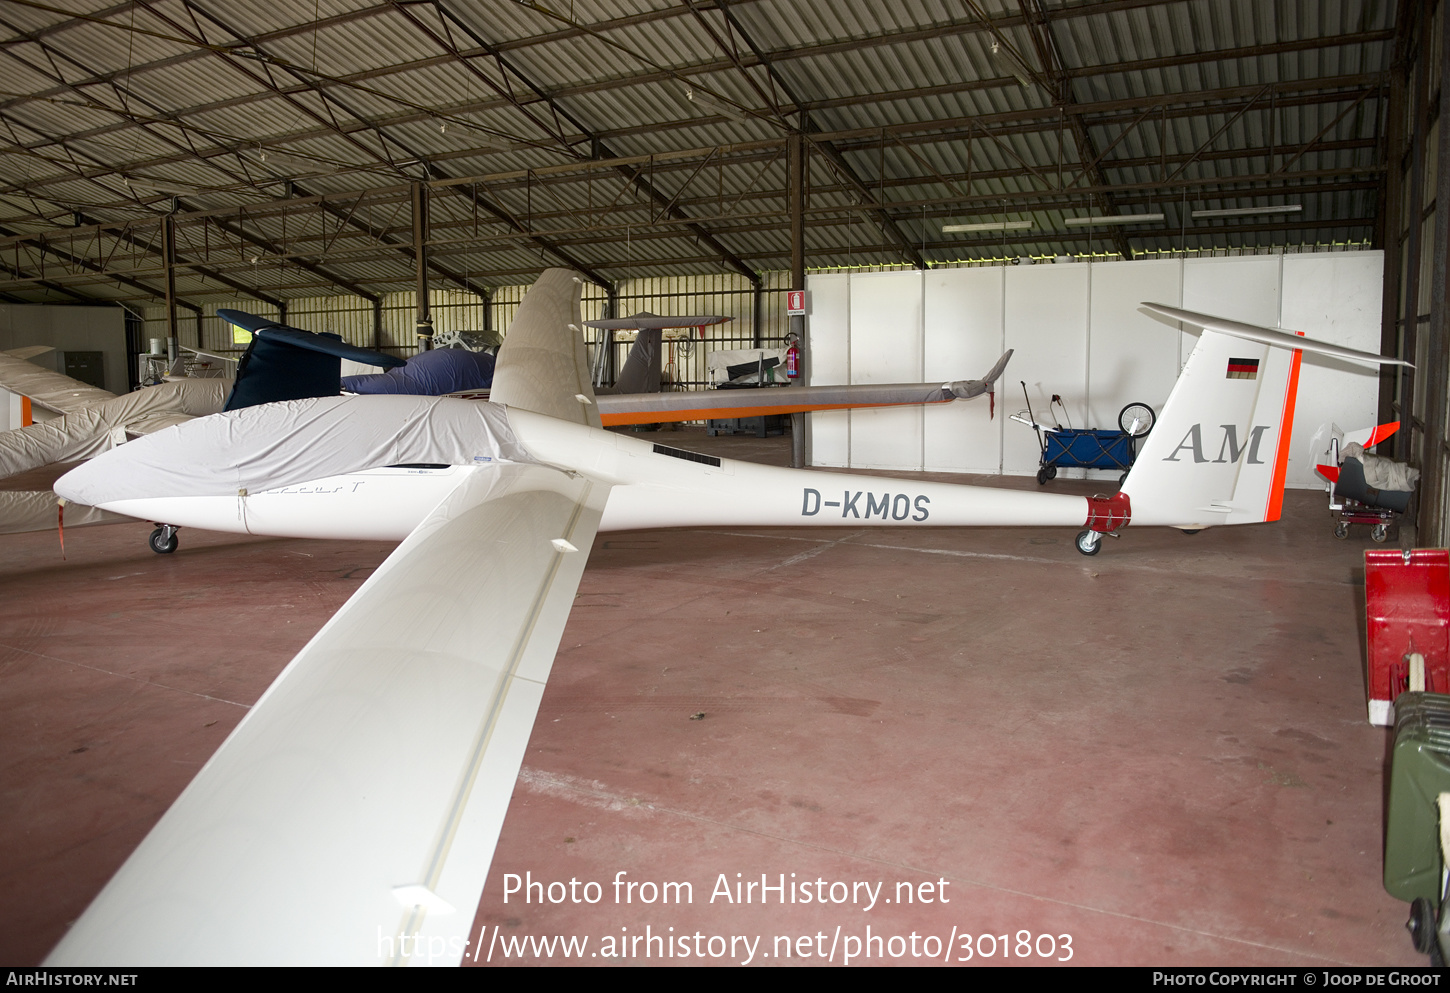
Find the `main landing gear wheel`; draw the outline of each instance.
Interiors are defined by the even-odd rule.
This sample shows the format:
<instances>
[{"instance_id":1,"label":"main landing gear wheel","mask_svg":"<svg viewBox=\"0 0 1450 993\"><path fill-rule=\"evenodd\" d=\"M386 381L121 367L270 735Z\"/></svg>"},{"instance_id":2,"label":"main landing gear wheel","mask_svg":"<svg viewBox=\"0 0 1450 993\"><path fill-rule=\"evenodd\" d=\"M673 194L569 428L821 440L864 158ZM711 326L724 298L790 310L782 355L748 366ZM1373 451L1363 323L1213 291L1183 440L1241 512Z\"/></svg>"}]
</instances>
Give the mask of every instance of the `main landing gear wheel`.
<instances>
[{"instance_id":1,"label":"main landing gear wheel","mask_svg":"<svg viewBox=\"0 0 1450 993\"><path fill-rule=\"evenodd\" d=\"M1181 533L1185 535L1195 535L1199 533L1203 529L1180 529Z\"/></svg>"},{"instance_id":2,"label":"main landing gear wheel","mask_svg":"<svg viewBox=\"0 0 1450 993\"><path fill-rule=\"evenodd\" d=\"M152 551L158 554L169 554L175 552L179 543L177 536L178 528L168 525L158 525L149 537L148 544Z\"/></svg>"},{"instance_id":3,"label":"main landing gear wheel","mask_svg":"<svg viewBox=\"0 0 1450 993\"><path fill-rule=\"evenodd\" d=\"M1098 553L1101 548L1101 535L1097 532L1086 529L1078 533L1076 540L1076 547L1081 554L1090 556Z\"/></svg>"},{"instance_id":4,"label":"main landing gear wheel","mask_svg":"<svg viewBox=\"0 0 1450 993\"><path fill-rule=\"evenodd\" d=\"M1141 403L1132 403L1125 406L1120 412L1118 420L1120 429L1134 438L1141 438L1150 432L1156 419L1153 409L1148 405Z\"/></svg>"}]
</instances>

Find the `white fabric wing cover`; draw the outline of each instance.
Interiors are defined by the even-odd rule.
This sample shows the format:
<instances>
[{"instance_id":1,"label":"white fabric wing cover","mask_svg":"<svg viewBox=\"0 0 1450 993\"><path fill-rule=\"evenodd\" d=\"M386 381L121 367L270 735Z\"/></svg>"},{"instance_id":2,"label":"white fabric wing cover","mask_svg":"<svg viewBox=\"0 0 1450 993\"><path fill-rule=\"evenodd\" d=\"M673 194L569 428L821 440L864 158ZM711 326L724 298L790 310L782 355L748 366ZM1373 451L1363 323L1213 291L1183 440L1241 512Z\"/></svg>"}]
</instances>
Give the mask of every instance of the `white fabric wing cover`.
<instances>
[{"instance_id":1,"label":"white fabric wing cover","mask_svg":"<svg viewBox=\"0 0 1450 993\"><path fill-rule=\"evenodd\" d=\"M101 390L101 401L79 406L59 418L0 433L0 479L45 465L91 458L124 443L130 435L145 434L184 420L220 412L231 386L230 380L185 380L150 387L115 398Z\"/></svg>"},{"instance_id":2,"label":"white fabric wing cover","mask_svg":"<svg viewBox=\"0 0 1450 993\"><path fill-rule=\"evenodd\" d=\"M601 426L599 411L594 404L585 345L580 330L579 279L571 270L551 269L544 272L525 297L500 348L490 398L497 403L595 427Z\"/></svg>"},{"instance_id":3,"label":"white fabric wing cover","mask_svg":"<svg viewBox=\"0 0 1450 993\"><path fill-rule=\"evenodd\" d=\"M33 403L59 414L65 414L115 397L115 395L103 389L95 387L18 357L13 353L0 352L0 386L10 391L30 398Z\"/></svg>"},{"instance_id":4,"label":"white fabric wing cover","mask_svg":"<svg viewBox=\"0 0 1450 993\"><path fill-rule=\"evenodd\" d=\"M54 951L49 965L196 964L456 964L472 952L469 931L547 677L608 492L608 486L543 466L508 465L472 471L293 660Z\"/></svg>"},{"instance_id":5,"label":"white fabric wing cover","mask_svg":"<svg viewBox=\"0 0 1450 993\"><path fill-rule=\"evenodd\" d=\"M47 491L0 491L0 534L56 530L60 522L55 493ZM77 504L69 504L65 509L64 522L66 529L97 524L134 522L135 519L96 508Z\"/></svg>"}]
</instances>

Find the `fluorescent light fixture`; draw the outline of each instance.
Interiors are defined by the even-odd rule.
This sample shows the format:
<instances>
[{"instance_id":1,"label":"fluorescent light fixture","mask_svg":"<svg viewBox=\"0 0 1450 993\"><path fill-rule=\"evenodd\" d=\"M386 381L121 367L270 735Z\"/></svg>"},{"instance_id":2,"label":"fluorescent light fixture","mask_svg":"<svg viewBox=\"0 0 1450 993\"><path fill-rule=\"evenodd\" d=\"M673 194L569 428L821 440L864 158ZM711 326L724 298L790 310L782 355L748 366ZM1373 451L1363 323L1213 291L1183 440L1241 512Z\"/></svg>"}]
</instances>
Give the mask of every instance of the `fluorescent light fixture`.
<instances>
[{"instance_id":1,"label":"fluorescent light fixture","mask_svg":"<svg viewBox=\"0 0 1450 993\"><path fill-rule=\"evenodd\" d=\"M1199 210L1192 211L1191 215L1194 219L1242 216L1268 215L1286 213L1296 213L1302 211L1302 205L1295 204L1291 205L1282 205L1257 207Z\"/></svg>"},{"instance_id":2,"label":"fluorescent light fixture","mask_svg":"<svg viewBox=\"0 0 1450 993\"><path fill-rule=\"evenodd\" d=\"M1063 223L1068 226L1093 226L1158 222L1162 221L1165 216L1161 213L1113 215L1082 218L1066 218Z\"/></svg>"},{"instance_id":3,"label":"fluorescent light fixture","mask_svg":"<svg viewBox=\"0 0 1450 993\"><path fill-rule=\"evenodd\" d=\"M1031 83L1032 70L1015 52L1003 45L1001 41L995 40L991 42L989 50L992 61L1002 70L1013 76L1023 88L1030 87Z\"/></svg>"},{"instance_id":4,"label":"fluorescent light fixture","mask_svg":"<svg viewBox=\"0 0 1450 993\"><path fill-rule=\"evenodd\" d=\"M1033 228L1033 220L1021 220L1019 221L993 221L962 224L945 225L941 229L943 233L960 233L990 231L1023 230Z\"/></svg>"},{"instance_id":5,"label":"fluorescent light fixture","mask_svg":"<svg viewBox=\"0 0 1450 993\"><path fill-rule=\"evenodd\" d=\"M125 182L135 191L173 196L187 196L195 194L200 188L194 185L177 182L161 182L146 180L140 178L126 177Z\"/></svg>"},{"instance_id":6,"label":"fluorescent light fixture","mask_svg":"<svg viewBox=\"0 0 1450 993\"><path fill-rule=\"evenodd\" d=\"M276 149L259 148L244 150L244 154L267 170L275 175L286 178L293 173L306 172L323 175L329 175L338 171L338 165L330 161Z\"/></svg>"},{"instance_id":7,"label":"fluorescent light fixture","mask_svg":"<svg viewBox=\"0 0 1450 993\"><path fill-rule=\"evenodd\" d=\"M747 113L735 105L707 91L688 86L684 90L685 98L690 104L699 108L706 113L721 115L742 122L747 122L750 118Z\"/></svg>"}]
</instances>

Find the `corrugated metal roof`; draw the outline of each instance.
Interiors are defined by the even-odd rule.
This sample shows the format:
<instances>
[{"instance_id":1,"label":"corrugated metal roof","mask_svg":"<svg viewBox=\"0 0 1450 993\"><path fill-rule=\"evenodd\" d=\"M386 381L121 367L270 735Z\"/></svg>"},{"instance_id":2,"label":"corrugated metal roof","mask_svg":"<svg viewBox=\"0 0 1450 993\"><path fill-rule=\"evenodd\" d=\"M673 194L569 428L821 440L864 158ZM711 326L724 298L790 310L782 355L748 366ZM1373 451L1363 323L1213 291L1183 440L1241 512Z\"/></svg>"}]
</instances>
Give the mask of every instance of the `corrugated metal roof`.
<instances>
[{"instance_id":1,"label":"corrugated metal roof","mask_svg":"<svg viewBox=\"0 0 1450 993\"><path fill-rule=\"evenodd\" d=\"M15 299L156 299L164 284L159 215L177 209L177 291L190 303L253 291L274 299L405 292L415 284L408 182L431 183L430 283L441 289L518 284L545 265L573 264L604 280L777 270L790 262L786 144L803 130L808 152L807 265L827 267L1078 253L1221 250L1372 239L1381 184L1395 5L1371 0L900 0L891 4L797 0L581 0L553 9L505 1L400 5L374 0L323 0L292 6L249 0L199 0L186 20L166 5L122 7L86 0L70 7L106 23L21 6L7 10L0 39L0 261L0 291ZM1068 227L1065 219L1108 212L1165 213L1164 221L1112 230ZM1243 220L1192 220L1191 210L1292 203L1299 214ZM1025 231L946 234L942 225L1008 218L1033 222Z\"/></svg>"}]
</instances>

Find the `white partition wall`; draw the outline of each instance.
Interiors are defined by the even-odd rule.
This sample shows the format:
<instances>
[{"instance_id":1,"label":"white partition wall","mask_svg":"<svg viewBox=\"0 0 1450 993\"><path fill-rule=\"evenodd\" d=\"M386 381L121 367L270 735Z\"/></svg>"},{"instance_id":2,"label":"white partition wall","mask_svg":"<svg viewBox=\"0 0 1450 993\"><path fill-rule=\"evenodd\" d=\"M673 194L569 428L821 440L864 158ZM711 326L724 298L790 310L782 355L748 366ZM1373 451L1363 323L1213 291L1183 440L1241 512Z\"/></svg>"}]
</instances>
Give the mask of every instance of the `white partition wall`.
<instances>
[{"instance_id":1,"label":"white partition wall","mask_svg":"<svg viewBox=\"0 0 1450 993\"><path fill-rule=\"evenodd\" d=\"M805 371L807 382L838 385L852 383L850 359L850 276L846 274L824 274L809 276L810 313L807 319L808 357ZM824 466L845 466L850 464L850 428L848 411L808 415L808 443L812 464ZM810 330L813 325L832 330L817 337Z\"/></svg>"},{"instance_id":2,"label":"white partition wall","mask_svg":"<svg viewBox=\"0 0 1450 993\"><path fill-rule=\"evenodd\" d=\"M996 362L1006 347L1002 316L1004 285L999 271L993 267L930 271L924 274L924 382L979 378ZM999 393L996 419L990 418L990 405L979 401L935 405L923 408L924 439L922 467L933 471L1000 473L1003 419L1001 407L1007 397Z\"/></svg>"},{"instance_id":3,"label":"white partition wall","mask_svg":"<svg viewBox=\"0 0 1450 993\"><path fill-rule=\"evenodd\" d=\"M1140 310L1140 302L1153 301L1269 326L1281 326L1362 350L1377 351L1383 259L1378 251L992 267L809 276L809 378L813 384L931 382L981 377L1006 347L1016 349L997 392L997 419L989 420L986 398L916 410L837 412L810 416L812 463L837 467L1033 474L1040 458L1031 430L1002 416L1023 407L1023 381L1039 420L1051 423L1053 413L1079 427L1116 429L1118 411L1129 402L1144 402L1160 410L1197 339ZM1374 417L1378 376L1368 368L1309 355L1303 363L1288 479L1290 486L1317 487L1310 442L1321 425L1366 426ZM1061 397L1064 406L1048 408L1053 394Z\"/></svg>"},{"instance_id":4,"label":"white partition wall","mask_svg":"<svg viewBox=\"0 0 1450 993\"><path fill-rule=\"evenodd\" d=\"M850 335L850 364L853 382L861 385L924 382L923 273L916 271L856 274L850 280L850 311L853 328L872 328L874 333ZM904 463L920 467L922 460L922 410L919 406L850 411L850 462L857 467L888 468Z\"/></svg>"},{"instance_id":5,"label":"white partition wall","mask_svg":"<svg viewBox=\"0 0 1450 993\"><path fill-rule=\"evenodd\" d=\"M1283 326L1335 343L1363 350L1379 351L1381 312L1382 259L1378 253L1336 253L1284 257L1285 278L1281 305ZM1316 356L1305 358L1297 406L1296 429L1290 450L1288 475L1291 485L1308 485L1315 477L1313 467L1319 454L1313 436L1320 425L1335 423L1345 429L1369 426L1375 422L1378 408L1378 380L1357 364Z\"/></svg>"},{"instance_id":6,"label":"white partition wall","mask_svg":"<svg viewBox=\"0 0 1450 993\"><path fill-rule=\"evenodd\" d=\"M1182 262L1182 306L1186 309L1260 325L1275 326L1279 324L1282 269L1281 256L1236 257L1187 259ZM1197 340L1197 335L1185 332L1180 359L1185 363Z\"/></svg>"},{"instance_id":7,"label":"white partition wall","mask_svg":"<svg viewBox=\"0 0 1450 993\"><path fill-rule=\"evenodd\" d=\"M1127 402L1142 402L1160 411L1188 353L1182 349L1182 336L1164 333L1161 319L1141 310L1143 300L1181 307L1181 262L1177 260L1134 261L1093 264L1088 377L1093 386L1088 411L1088 424L1114 429L1120 411Z\"/></svg>"},{"instance_id":8,"label":"white partition wall","mask_svg":"<svg viewBox=\"0 0 1450 993\"><path fill-rule=\"evenodd\" d=\"M1005 269L1005 333L1007 346L1015 352L999 386L1006 410L1013 411L1023 408L1023 382L1033 411L1039 422L1052 423L1051 397L1060 396L1062 407L1052 407L1065 426L1086 427L1089 266L1080 264L1038 265ZM1004 432L1003 472L1016 475L1035 473L1041 456L1035 433L1020 423L1010 422Z\"/></svg>"}]
</instances>

